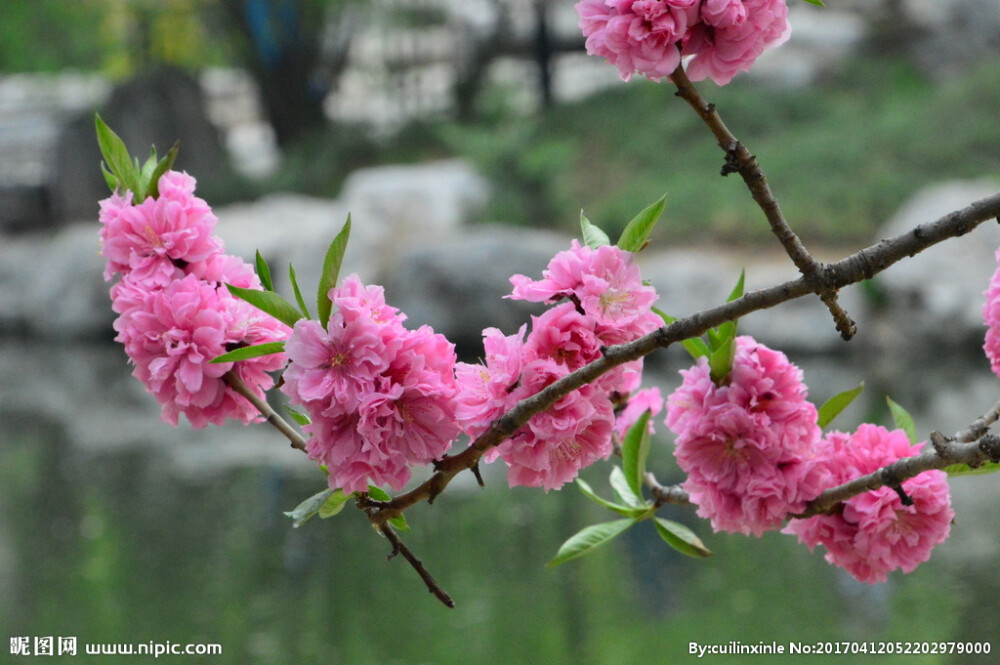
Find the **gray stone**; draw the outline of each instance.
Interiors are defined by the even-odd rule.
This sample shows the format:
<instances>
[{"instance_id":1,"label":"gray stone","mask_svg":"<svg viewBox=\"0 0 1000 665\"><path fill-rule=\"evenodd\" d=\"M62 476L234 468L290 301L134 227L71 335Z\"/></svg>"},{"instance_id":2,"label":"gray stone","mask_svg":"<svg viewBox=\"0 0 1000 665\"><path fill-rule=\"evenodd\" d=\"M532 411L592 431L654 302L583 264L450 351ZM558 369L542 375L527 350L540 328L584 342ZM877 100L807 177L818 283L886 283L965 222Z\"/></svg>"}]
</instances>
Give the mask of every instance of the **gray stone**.
<instances>
[{"instance_id":1,"label":"gray stone","mask_svg":"<svg viewBox=\"0 0 1000 665\"><path fill-rule=\"evenodd\" d=\"M997 265L994 254L1000 245L1000 225L985 222L968 235L938 244L913 257L901 261L876 277L876 282L885 290L889 303L886 315L906 328L908 336L917 331L916 338L934 341L960 341L971 338L982 340L983 326L981 312L983 294ZM877 239L892 237L907 232L922 223L932 222L947 214L1000 191L1000 181L992 180L946 182L926 188L910 199L879 231Z\"/></svg>"},{"instance_id":2,"label":"gray stone","mask_svg":"<svg viewBox=\"0 0 1000 665\"><path fill-rule=\"evenodd\" d=\"M216 129L207 116L205 99L198 82L180 70L164 67L149 71L117 87L112 93L102 114L103 119L123 139L131 154L144 158L153 144L163 156L177 140L183 146L174 167L178 170L186 170L205 182L223 173L226 166L222 144ZM93 111L86 111L69 121L60 133L52 166L51 196L54 214L61 219L74 220L95 217L96 201L107 196L108 188L98 168L101 158L95 137Z\"/></svg>"},{"instance_id":3,"label":"gray stone","mask_svg":"<svg viewBox=\"0 0 1000 665\"><path fill-rule=\"evenodd\" d=\"M506 334L512 334L524 323L528 323L530 313L539 313L539 307L502 298L510 292L509 276L518 273L537 278L554 254L569 247L569 238L555 233L490 225L471 228L439 242L424 241L399 253L391 267L383 271L380 278L386 289L388 302L406 312L410 326L427 324L453 341L464 355L474 357L482 354L482 330L487 327L497 327Z\"/></svg>"}]
</instances>

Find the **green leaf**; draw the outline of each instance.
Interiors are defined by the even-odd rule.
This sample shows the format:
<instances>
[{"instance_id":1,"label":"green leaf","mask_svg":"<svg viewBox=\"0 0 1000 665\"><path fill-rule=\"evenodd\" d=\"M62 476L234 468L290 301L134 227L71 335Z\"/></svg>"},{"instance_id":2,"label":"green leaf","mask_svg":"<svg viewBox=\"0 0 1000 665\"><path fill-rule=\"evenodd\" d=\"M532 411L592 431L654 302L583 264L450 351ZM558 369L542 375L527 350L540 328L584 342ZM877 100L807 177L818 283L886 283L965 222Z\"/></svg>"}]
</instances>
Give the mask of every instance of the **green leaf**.
<instances>
[{"instance_id":1,"label":"green leaf","mask_svg":"<svg viewBox=\"0 0 1000 665\"><path fill-rule=\"evenodd\" d=\"M319 283L317 299L318 317L325 330L333 307L328 295L329 290L337 285L338 279L350 232L351 218L349 214L345 225L332 242L327 251Z\"/></svg>"},{"instance_id":2,"label":"green leaf","mask_svg":"<svg viewBox=\"0 0 1000 665\"><path fill-rule=\"evenodd\" d=\"M641 497L645 474L646 463L650 448L650 437L648 425L652 410L647 409L640 417L628 430L622 444L622 465L624 474L628 484L636 496Z\"/></svg>"},{"instance_id":3,"label":"green leaf","mask_svg":"<svg viewBox=\"0 0 1000 665\"><path fill-rule=\"evenodd\" d=\"M293 527L298 528L314 515L318 513L330 497L334 495L334 490L327 488L303 501L294 510L283 513L294 520Z\"/></svg>"},{"instance_id":4,"label":"green leaf","mask_svg":"<svg viewBox=\"0 0 1000 665\"><path fill-rule=\"evenodd\" d=\"M729 339L721 344L717 349L713 351L709 357L710 376L714 382L718 385L727 377L730 371L735 352L735 345L733 337Z\"/></svg>"},{"instance_id":5,"label":"green leaf","mask_svg":"<svg viewBox=\"0 0 1000 665\"><path fill-rule=\"evenodd\" d=\"M581 209L580 219L582 238L586 245L594 249L611 244L610 239L604 231L595 225L591 223Z\"/></svg>"},{"instance_id":6,"label":"green leaf","mask_svg":"<svg viewBox=\"0 0 1000 665\"><path fill-rule=\"evenodd\" d=\"M864 381L855 388L842 392L832 397L823 404L818 410L818 424L821 429L825 429L834 419L838 415L864 390Z\"/></svg>"},{"instance_id":7,"label":"green leaf","mask_svg":"<svg viewBox=\"0 0 1000 665\"><path fill-rule=\"evenodd\" d=\"M210 362L215 363L233 362L255 358L282 352L285 346L285 342L270 342L257 345L242 347L213 358Z\"/></svg>"},{"instance_id":8,"label":"green leaf","mask_svg":"<svg viewBox=\"0 0 1000 665\"><path fill-rule=\"evenodd\" d=\"M289 278L296 301L302 313L306 318L310 318L310 313L300 290L295 271L291 263L289 265Z\"/></svg>"},{"instance_id":9,"label":"green leaf","mask_svg":"<svg viewBox=\"0 0 1000 665\"><path fill-rule=\"evenodd\" d=\"M626 225L617 243L618 247L623 250L636 253L643 249L648 243L648 239L652 230L662 213L666 203L666 194L654 203L644 209Z\"/></svg>"},{"instance_id":10,"label":"green leaf","mask_svg":"<svg viewBox=\"0 0 1000 665\"><path fill-rule=\"evenodd\" d=\"M306 415L296 410L285 404L284 409L288 414L298 425L303 426L311 424L311 419Z\"/></svg>"},{"instance_id":11,"label":"green leaf","mask_svg":"<svg viewBox=\"0 0 1000 665\"><path fill-rule=\"evenodd\" d=\"M254 289L247 289L226 284L229 291L235 296L249 303L255 307L290 326L294 326L295 322L302 318L302 314L297 309L278 294L272 291L265 291Z\"/></svg>"},{"instance_id":12,"label":"green leaf","mask_svg":"<svg viewBox=\"0 0 1000 665\"><path fill-rule=\"evenodd\" d=\"M121 138L105 124L99 115L95 114L95 121L98 143L107 168L116 180L118 186L125 190L132 191L134 195L133 202L137 203L141 202L144 193L139 189L139 174L128 153L127 148Z\"/></svg>"},{"instance_id":13,"label":"green leaf","mask_svg":"<svg viewBox=\"0 0 1000 665\"><path fill-rule=\"evenodd\" d=\"M641 508L631 507L605 500L596 494L592 489L590 485L578 477L576 483L580 490L585 496L599 505L623 516L637 519L645 515L650 510L647 508Z\"/></svg>"},{"instance_id":14,"label":"green leaf","mask_svg":"<svg viewBox=\"0 0 1000 665\"><path fill-rule=\"evenodd\" d=\"M255 258L255 264L256 272L265 290L270 291L274 291L273 284L269 267L266 261L258 249Z\"/></svg>"},{"instance_id":15,"label":"green leaf","mask_svg":"<svg viewBox=\"0 0 1000 665\"><path fill-rule=\"evenodd\" d=\"M150 175L146 188L149 196L155 198L159 197L158 186L158 181L162 175L172 168L179 150L179 141L175 143L164 157L157 162L155 167Z\"/></svg>"},{"instance_id":16,"label":"green leaf","mask_svg":"<svg viewBox=\"0 0 1000 665\"><path fill-rule=\"evenodd\" d=\"M887 396L886 400L893 418L895 424L898 429L902 429L906 434L911 444L917 444L918 440L916 428L913 418L905 409Z\"/></svg>"},{"instance_id":17,"label":"green leaf","mask_svg":"<svg viewBox=\"0 0 1000 665\"><path fill-rule=\"evenodd\" d=\"M805 2L818 6L825 6L822 0L804 0Z\"/></svg>"},{"instance_id":18,"label":"green leaf","mask_svg":"<svg viewBox=\"0 0 1000 665\"><path fill-rule=\"evenodd\" d=\"M588 526L567 540L559 549L556 555L547 565L553 567L575 558L582 556L607 543L636 522L630 519L621 519L609 522Z\"/></svg>"},{"instance_id":19,"label":"green leaf","mask_svg":"<svg viewBox=\"0 0 1000 665\"><path fill-rule=\"evenodd\" d=\"M958 464L945 467L943 470L951 476L982 475L989 474L1000 471L1000 464L992 462L987 462L980 466L973 468L965 464Z\"/></svg>"},{"instance_id":20,"label":"green leaf","mask_svg":"<svg viewBox=\"0 0 1000 665\"><path fill-rule=\"evenodd\" d=\"M392 497L386 492L380 488L370 484L368 490L369 497L378 501L391 501ZM387 521L398 531L409 531L410 528L404 515L400 515Z\"/></svg>"},{"instance_id":21,"label":"green leaf","mask_svg":"<svg viewBox=\"0 0 1000 665\"><path fill-rule=\"evenodd\" d=\"M352 495L345 495L342 489L337 488L332 493L320 507L317 512L321 519L327 519L336 515L341 512Z\"/></svg>"},{"instance_id":22,"label":"green leaf","mask_svg":"<svg viewBox=\"0 0 1000 665\"><path fill-rule=\"evenodd\" d=\"M706 548L698 536L686 526L680 523L657 517L653 519L657 532L666 543L679 552L693 557L704 558L712 555L711 551Z\"/></svg>"},{"instance_id":23,"label":"green leaf","mask_svg":"<svg viewBox=\"0 0 1000 665\"><path fill-rule=\"evenodd\" d=\"M711 352L707 344L699 337L691 337L680 342L682 346L692 357L695 360L703 356L710 356ZM676 318L653 306L652 311L663 319L666 324L670 324L676 321Z\"/></svg>"},{"instance_id":24,"label":"green leaf","mask_svg":"<svg viewBox=\"0 0 1000 665\"><path fill-rule=\"evenodd\" d=\"M622 501L627 505L638 508L644 508L648 505L643 499L640 493L634 492L622 469L615 465L610 472L610 483L612 488Z\"/></svg>"},{"instance_id":25,"label":"green leaf","mask_svg":"<svg viewBox=\"0 0 1000 665\"><path fill-rule=\"evenodd\" d=\"M737 321L727 321L718 326L717 331L722 343L735 338L737 333ZM731 302L741 297L744 293L745 277L745 270L742 270L739 278L735 286L727 298L727 302Z\"/></svg>"}]
</instances>

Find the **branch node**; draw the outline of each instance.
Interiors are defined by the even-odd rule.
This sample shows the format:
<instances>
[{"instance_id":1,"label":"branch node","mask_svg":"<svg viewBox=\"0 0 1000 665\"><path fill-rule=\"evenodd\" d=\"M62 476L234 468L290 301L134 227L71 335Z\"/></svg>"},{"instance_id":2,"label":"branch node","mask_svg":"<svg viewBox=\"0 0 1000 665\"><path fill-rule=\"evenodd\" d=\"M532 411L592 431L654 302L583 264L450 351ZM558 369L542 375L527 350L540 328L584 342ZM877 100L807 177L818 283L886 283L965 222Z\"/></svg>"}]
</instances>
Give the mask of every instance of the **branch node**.
<instances>
[{"instance_id":1,"label":"branch node","mask_svg":"<svg viewBox=\"0 0 1000 665\"><path fill-rule=\"evenodd\" d=\"M979 443L978 447L981 452L989 458L992 463L1000 463L1000 437L993 434L987 434L982 437Z\"/></svg>"},{"instance_id":2,"label":"branch node","mask_svg":"<svg viewBox=\"0 0 1000 665\"><path fill-rule=\"evenodd\" d=\"M478 461L471 467L471 470L476 479L477 483L480 488L484 488L485 484L483 479Z\"/></svg>"},{"instance_id":3,"label":"branch node","mask_svg":"<svg viewBox=\"0 0 1000 665\"><path fill-rule=\"evenodd\" d=\"M946 449L949 439L939 432L937 431L932 431L929 438L932 446L936 453L940 457L945 457L947 453Z\"/></svg>"}]
</instances>

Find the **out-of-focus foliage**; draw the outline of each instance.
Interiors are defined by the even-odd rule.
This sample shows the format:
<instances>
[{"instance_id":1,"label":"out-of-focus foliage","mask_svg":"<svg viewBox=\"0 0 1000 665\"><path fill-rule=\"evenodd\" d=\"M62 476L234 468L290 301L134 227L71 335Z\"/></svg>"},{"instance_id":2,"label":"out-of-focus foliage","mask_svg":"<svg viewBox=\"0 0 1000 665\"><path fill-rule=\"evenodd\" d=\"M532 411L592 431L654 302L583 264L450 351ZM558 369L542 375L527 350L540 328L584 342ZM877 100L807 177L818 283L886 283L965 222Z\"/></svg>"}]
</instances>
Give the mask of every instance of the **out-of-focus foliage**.
<instances>
[{"instance_id":1,"label":"out-of-focus foliage","mask_svg":"<svg viewBox=\"0 0 1000 665\"><path fill-rule=\"evenodd\" d=\"M152 62L191 67L225 63L231 59L230 32L218 22L213 1L205 0L3 0L0 4L0 72L45 72L68 68L103 72L115 78L123 77Z\"/></svg>"}]
</instances>

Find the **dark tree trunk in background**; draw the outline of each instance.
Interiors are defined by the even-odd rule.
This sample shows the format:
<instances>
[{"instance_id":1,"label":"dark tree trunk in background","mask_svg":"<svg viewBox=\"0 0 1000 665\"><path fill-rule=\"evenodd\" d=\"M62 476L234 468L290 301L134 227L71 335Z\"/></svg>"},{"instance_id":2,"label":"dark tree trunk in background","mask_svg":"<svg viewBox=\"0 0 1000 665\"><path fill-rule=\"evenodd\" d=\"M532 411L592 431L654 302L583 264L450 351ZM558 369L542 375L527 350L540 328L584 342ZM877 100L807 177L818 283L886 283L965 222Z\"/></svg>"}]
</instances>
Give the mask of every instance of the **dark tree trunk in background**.
<instances>
[{"instance_id":1,"label":"dark tree trunk in background","mask_svg":"<svg viewBox=\"0 0 1000 665\"><path fill-rule=\"evenodd\" d=\"M263 105L280 146L286 147L301 137L321 128L326 124L323 101L331 85L330 79L321 76L321 53L320 42L325 20L324 3L313 0L224 0L224 5L230 18L245 38L247 47L246 61L259 86Z\"/></svg>"},{"instance_id":2,"label":"dark tree trunk in background","mask_svg":"<svg viewBox=\"0 0 1000 665\"><path fill-rule=\"evenodd\" d=\"M539 74L539 90L542 109L549 109L553 103L551 66L551 62L553 55L553 47L549 28L547 8L548 0L535 0L534 5L536 20L536 62Z\"/></svg>"}]
</instances>

